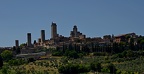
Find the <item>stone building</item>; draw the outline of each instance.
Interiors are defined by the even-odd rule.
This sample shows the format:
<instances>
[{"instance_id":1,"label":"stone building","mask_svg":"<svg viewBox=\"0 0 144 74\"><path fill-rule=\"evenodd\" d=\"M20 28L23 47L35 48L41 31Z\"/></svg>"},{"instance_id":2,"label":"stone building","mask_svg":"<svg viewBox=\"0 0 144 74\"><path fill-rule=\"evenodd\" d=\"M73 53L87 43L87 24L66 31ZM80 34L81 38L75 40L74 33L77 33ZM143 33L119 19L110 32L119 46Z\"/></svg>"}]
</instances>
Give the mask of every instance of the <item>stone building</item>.
<instances>
[{"instance_id":1,"label":"stone building","mask_svg":"<svg viewBox=\"0 0 144 74\"><path fill-rule=\"evenodd\" d=\"M128 34L123 34L116 36L114 36L114 42L118 43L123 42L127 42L128 41L129 42L131 40L127 39L128 35L130 38L136 38L138 36L134 33L126 33Z\"/></svg>"}]
</instances>

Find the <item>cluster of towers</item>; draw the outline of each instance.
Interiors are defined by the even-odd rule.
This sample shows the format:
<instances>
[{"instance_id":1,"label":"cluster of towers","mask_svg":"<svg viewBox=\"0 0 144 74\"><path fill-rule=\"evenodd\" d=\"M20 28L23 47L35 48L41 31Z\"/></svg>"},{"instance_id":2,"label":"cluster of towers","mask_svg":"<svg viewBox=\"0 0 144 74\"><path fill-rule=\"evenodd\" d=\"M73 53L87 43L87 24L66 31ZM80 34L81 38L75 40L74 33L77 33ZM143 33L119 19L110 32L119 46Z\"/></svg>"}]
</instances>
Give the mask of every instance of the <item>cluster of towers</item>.
<instances>
[{"instance_id":1,"label":"cluster of towers","mask_svg":"<svg viewBox=\"0 0 144 74\"><path fill-rule=\"evenodd\" d=\"M65 37L61 35L57 34L57 27L56 23L53 23L52 21L51 28L51 38L50 40L46 40L45 37L45 30L41 30L41 35L39 39L38 38L38 42L36 42L36 39L32 45L31 33L27 33L27 44L26 42L25 47L31 47L29 48L34 47L38 47L40 46L49 48L58 47L58 46L61 47L61 45L65 44L63 43L67 44L71 44L77 42L79 41L77 40L86 41L92 42L95 41L97 43L103 44L104 43L109 43L114 42L119 43L123 41L124 43L126 39L125 40L125 36L130 36L134 38L138 37L137 36L135 33L131 33L120 35L121 36L107 35L103 36L103 40L101 37L93 38L86 38L86 36L80 32L79 32L77 27L76 25L74 26L72 31L70 33L70 37ZM19 47L19 40L15 40L15 46L18 47Z\"/></svg>"},{"instance_id":2,"label":"cluster of towers","mask_svg":"<svg viewBox=\"0 0 144 74\"><path fill-rule=\"evenodd\" d=\"M53 23L52 21L51 30L51 39L56 39L54 38L58 37L57 31L57 27L56 23ZM26 43L27 47L31 47L32 45L31 33L27 33L27 45ZM40 43L44 43L45 41L45 30L41 30L41 38L38 39L39 44ZM15 46L18 47L19 45L19 40L15 40Z\"/></svg>"},{"instance_id":3,"label":"cluster of towers","mask_svg":"<svg viewBox=\"0 0 144 74\"><path fill-rule=\"evenodd\" d=\"M52 36L50 37L55 38L57 34L57 27L56 23L53 23L53 21L51 26L52 32ZM27 47L31 47L33 45L32 42L31 33L27 33L27 44L26 42ZM39 41L37 42L44 43L45 41L45 30L41 30L41 38L37 40ZM19 40L15 40L15 46L18 47L19 45Z\"/></svg>"},{"instance_id":4,"label":"cluster of towers","mask_svg":"<svg viewBox=\"0 0 144 74\"><path fill-rule=\"evenodd\" d=\"M30 47L32 46L31 33L27 33L27 46ZM19 47L19 40L15 40L15 46L18 47Z\"/></svg>"},{"instance_id":5,"label":"cluster of towers","mask_svg":"<svg viewBox=\"0 0 144 74\"><path fill-rule=\"evenodd\" d=\"M59 39L61 36L60 34L60 37L58 33L57 35L57 27L56 23L52 22L51 27L51 38L50 40L46 40L45 37L45 30L41 30L41 36L38 40L38 42L34 41L34 44L32 44L31 33L27 33L27 41L26 45L27 47L31 47L35 44L36 45L44 45L46 43L49 43L50 41L51 40ZM78 31L76 24L73 28L73 31L71 31L69 39L70 38L85 38L85 35L84 35ZM18 47L19 45L19 40L15 40L15 46ZM48 41L49 41L49 42L48 42Z\"/></svg>"}]
</instances>

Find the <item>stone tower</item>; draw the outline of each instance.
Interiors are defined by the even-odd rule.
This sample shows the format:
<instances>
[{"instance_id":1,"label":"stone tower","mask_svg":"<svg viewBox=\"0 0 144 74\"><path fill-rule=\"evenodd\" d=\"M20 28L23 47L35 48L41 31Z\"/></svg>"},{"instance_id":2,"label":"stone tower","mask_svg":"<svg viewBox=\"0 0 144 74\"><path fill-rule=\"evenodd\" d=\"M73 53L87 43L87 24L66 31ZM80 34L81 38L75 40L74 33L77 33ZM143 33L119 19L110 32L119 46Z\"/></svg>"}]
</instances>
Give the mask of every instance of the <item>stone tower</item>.
<instances>
[{"instance_id":1,"label":"stone tower","mask_svg":"<svg viewBox=\"0 0 144 74\"><path fill-rule=\"evenodd\" d=\"M27 33L27 46L31 47L29 46L33 45L31 43L31 33Z\"/></svg>"},{"instance_id":2,"label":"stone tower","mask_svg":"<svg viewBox=\"0 0 144 74\"><path fill-rule=\"evenodd\" d=\"M19 40L15 40L15 47L19 47Z\"/></svg>"},{"instance_id":3,"label":"stone tower","mask_svg":"<svg viewBox=\"0 0 144 74\"><path fill-rule=\"evenodd\" d=\"M75 25L73 29L74 35L74 37L77 37L77 26Z\"/></svg>"},{"instance_id":4,"label":"stone tower","mask_svg":"<svg viewBox=\"0 0 144 74\"><path fill-rule=\"evenodd\" d=\"M41 42L44 43L45 41L45 30L41 30Z\"/></svg>"},{"instance_id":5,"label":"stone tower","mask_svg":"<svg viewBox=\"0 0 144 74\"><path fill-rule=\"evenodd\" d=\"M80 31L79 33L77 26L75 25L74 24L73 31L70 32L70 37L72 38L76 38L83 39L87 36L85 35L83 35Z\"/></svg>"},{"instance_id":6,"label":"stone tower","mask_svg":"<svg viewBox=\"0 0 144 74\"><path fill-rule=\"evenodd\" d=\"M53 39L57 37L57 27L56 23L53 23L52 21L51 30L51 38Z\"/></svg>"}]
</instances>

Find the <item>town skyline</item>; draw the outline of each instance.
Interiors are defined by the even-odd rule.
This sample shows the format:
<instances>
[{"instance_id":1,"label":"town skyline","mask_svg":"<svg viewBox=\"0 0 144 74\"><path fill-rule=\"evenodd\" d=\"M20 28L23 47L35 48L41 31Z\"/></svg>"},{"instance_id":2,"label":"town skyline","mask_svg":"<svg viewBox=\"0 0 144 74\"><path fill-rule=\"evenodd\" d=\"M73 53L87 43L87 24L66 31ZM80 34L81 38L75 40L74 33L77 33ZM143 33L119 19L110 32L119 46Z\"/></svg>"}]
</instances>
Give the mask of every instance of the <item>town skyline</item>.
<instances>
[{"instance_id":1,"label":"town skyline","mask_svg":"<svg viewBox=\"0 0 144 74\"><path fill-rule=\"evenodd\" d=\"M69 38L71 37L71 32L72 32L72 30L74 30L74 28L76 28L77 32L81 33L82 35L84 35L84 38L102 38L103 39L104 36L111 35L111 36L114 35L114 36L120 36L125 34L129 34L129 33L135 33L135 32L123 33L123 34L117 34L117 35L114 35L114 34L106 34L102 36L89 37L83 33L81 33L81 31L78 28L77 25L73 25L70 31L69 31L69 36L64 36L64 35L58 33L58 26L56 22L53 22L51 24L50 34L49 35L50 35L50 38L46 38L47 34L44 29L42 29L39 31L39 34L40 36L37 39L33 39L33 34L31 32L28 32L25 34L26 41L22 43L21 43L21 40L15 39L15 42L14 43L18 43L18 44L15 44L11 46L10 47L12 47L16 45L18 46L22 44L27 44L28 43L28 47L29 45L33 44L34 41L38 42L38 40L44 37L44 40L42 40L42 41L49 40L54 38L54 36L56 37L60 37L63 36L63 37L68 37ZM56 35L53 36L53 33L52 33L52 26L53 24L56 25L56 28L55 28L56 29ZM42 33L44 36L42 37ZM9 47L9 46L6 46L6 47ZM30 42L29 44L28 42ZM43 32L42 32L43 31ZM74 36L75 37L75 36ZM29 40L30 39L30 40ZM41 40L40 40L41 41Z\"/></svg>"},{"instance_id":2,"label":"town skyline","mask_svg":"<svg viewBox=\"0 0 144 74\"><path fill-rule=\"evenodd\" d=\"M131 32L117 35L111 34L106 34L100 37L101 36L97 37L88 37L84 34L80 32L77 26L78 25L74 25L72 30L70 32L68 37L67 35L67 37L58 33L58 31L57 24L54 22L52 22L51 25L51 31L49 32L51 32L50 36L52 36L50 38L46 38L46 35L48 34L46 34L44 29L40 30L40 35L37 39L33 39L32 33L30 32L27 33L27 39L24 43L20 43L20 40L16 39L15 41L15 45L12 45L18 47L22 44L26 44L28 47L32 47L36 41L36 43L38 43L38 47L40 44L40 46L44 46L43 43L45 44L46 41L51 42L51 39L53 42L53 39L55 44L55 40L59 39L60 37L60 39L64 37L64 39L66 38L70 39L68 38L72 39L70 38L74 39L72 38L76 39L74 38L79 39L81 39L79 40L83 39L81 40L89 38L94 39L92 38L96 39L100 39L99 38L103 40L105 40L106 37L106 39L110 37L111 40L113 36L114 38L128 35L134 35L132 34L136 35L136 34L135 32ZM117 39L115 39L114 42L118 43L122 41L119 41L119 38L117 42ZM139 35L137 35L137 36L141 36ZM37 46L37 44L35 45Z\"/></svg>"},{"instance_id":3,"label":"town skyline","mask_svg":"<svg viewBox=\"0 0 144 74\"><path fill-rule=\"evenodd\" d=\"M16 0L17 1L12 1L8 0L10 1L0 1L0 26L1 24L0 31L1 36L0 43L0 47L14 46L15 44L14 40L20 40L20 44L26 42L27 40L26 36L28 32L32 33L32 41L35 40L40 37L40 30L45 30L46 38L46 39L50 39L51 37L50 26L52 21L56 23L57 23L58 29L58 34L60 34L67 37L70 36L70 32L75 24L76 25L78 26L79 31L86 35L88 37L101 37L108 34L112 35L112 34L116 35L134 32L138 35L144 35L143 31L143 27L144 21L143 22L144 13L143 6L144 1L140 0L141 1L123 1L125 0L119 1L94 1L96 0L88 1L59 1L39 1L35 0L29 1L28 0L24 1L20 1Z\"/></svg>"}]
</instances>

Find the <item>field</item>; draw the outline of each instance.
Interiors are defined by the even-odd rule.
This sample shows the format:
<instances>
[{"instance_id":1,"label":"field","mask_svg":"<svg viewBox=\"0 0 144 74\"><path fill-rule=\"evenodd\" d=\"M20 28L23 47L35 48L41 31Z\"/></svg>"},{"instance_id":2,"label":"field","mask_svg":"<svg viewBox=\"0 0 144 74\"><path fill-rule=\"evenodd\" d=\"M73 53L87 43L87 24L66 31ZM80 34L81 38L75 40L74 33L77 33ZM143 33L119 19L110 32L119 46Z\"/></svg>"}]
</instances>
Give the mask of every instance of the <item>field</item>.
<instances>
[{"instance_id":1,"label":"field","mask_svg":"<svg viewBox=\"0 0 144 74\"><path fill-rule=\"evenodd\" d=\"M5 65L3 69L1 69L1 74L29 74L59 74L58 68L60 67L58 66L64 65L68 63L75 64L80 64L89 66L89 63L94 61L97 62L101 62L102 66L102 67L106 67L109 63L113 63L118 70L118 71L122 71L121 72L120 74L130 74L128 73L132 72L136 74L140 74L144 72L144 57L137 58L133 60L122 61L124 60L122 59L113 59L112 56L86 56L82 58L74 59L69 59L65 57L58 57L52 56L47 59L34 61L35 62L26 63L22 65L14 66L10 66L9 64L5 63ZM84 74L92 74L96 73L93 71L91 71L86 73ZM100 73L104 73L106 72L102 72Z\"/></svg>"}]
</instances>

